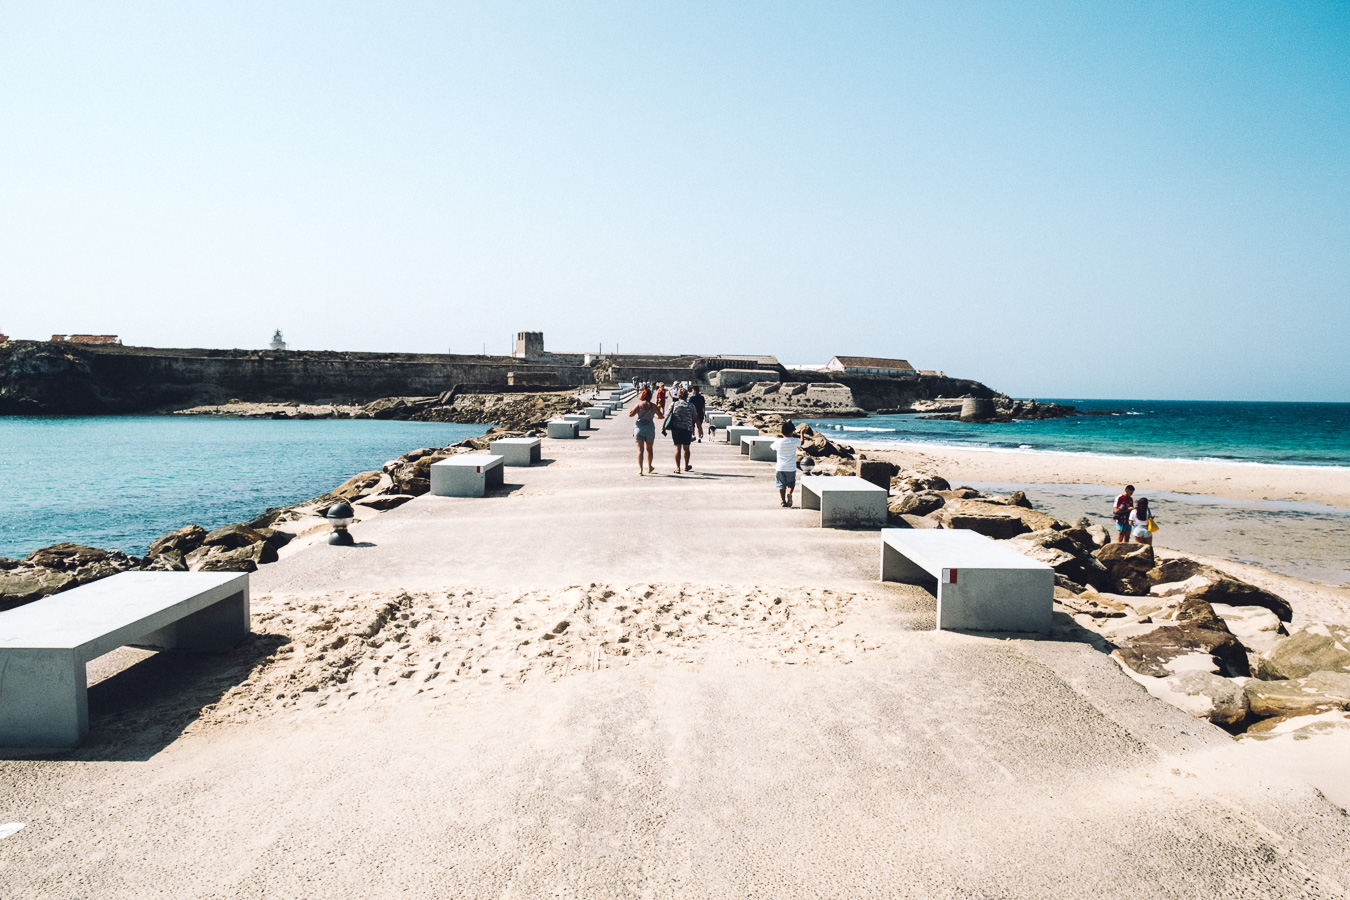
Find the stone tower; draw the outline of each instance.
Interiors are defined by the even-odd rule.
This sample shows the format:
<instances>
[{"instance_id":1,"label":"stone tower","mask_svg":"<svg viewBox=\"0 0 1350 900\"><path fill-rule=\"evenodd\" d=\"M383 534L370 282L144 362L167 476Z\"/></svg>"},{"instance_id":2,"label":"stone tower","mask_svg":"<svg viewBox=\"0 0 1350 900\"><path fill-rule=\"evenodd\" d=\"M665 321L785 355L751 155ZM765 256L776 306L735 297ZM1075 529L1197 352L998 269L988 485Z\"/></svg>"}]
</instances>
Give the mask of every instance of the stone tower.
<instances>
[{"instance_id":1,"label":"stone tower","mask_svg":"<svg viewBox=\"0 0 1350 900\"><path fill-rule=\"evenodd\" d=\"M270 349L277 351L285 351L287 346L283 338L281 330L277 329L274 334L270 343Z\"/></svg>"},{"instance_id":2,"label":"stone tower","mask_svg":"<svg viewBox=\"0 0 1350 900\"><path fill-rule=\"evenodd\" d=\"M515 343L515 348L512 354L514 358L526 359L541 358L544 354L544 341L542 332L518 332Z\"/></svg>"}]
</instances>

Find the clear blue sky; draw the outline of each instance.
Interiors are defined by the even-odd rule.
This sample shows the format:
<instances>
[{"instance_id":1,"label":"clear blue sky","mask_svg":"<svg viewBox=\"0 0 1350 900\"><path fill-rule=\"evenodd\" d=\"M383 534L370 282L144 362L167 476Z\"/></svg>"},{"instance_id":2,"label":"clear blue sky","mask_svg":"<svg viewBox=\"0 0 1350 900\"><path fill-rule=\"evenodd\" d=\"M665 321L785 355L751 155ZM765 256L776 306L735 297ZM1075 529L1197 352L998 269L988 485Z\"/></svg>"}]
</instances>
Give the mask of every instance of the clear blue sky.
<instances>
[{"instance_id":1,"label":"clear blue sky","mask_svg":"<svg viewBox=\"0 0 1350 900\"><path fill-rule=\"evenodd\" d=\"M1022 396L1350 400L1350 5L1343 3L479 3L197 2L69 4L43 1L0 3L0 333L37 338L56 332L112 332L143 346L261 347L281 327L295 349L504 351L514 330L544 330L549 348L774 353L787 362L823 362L834 354L898 356Z\"/></svg>"}]
</instances>

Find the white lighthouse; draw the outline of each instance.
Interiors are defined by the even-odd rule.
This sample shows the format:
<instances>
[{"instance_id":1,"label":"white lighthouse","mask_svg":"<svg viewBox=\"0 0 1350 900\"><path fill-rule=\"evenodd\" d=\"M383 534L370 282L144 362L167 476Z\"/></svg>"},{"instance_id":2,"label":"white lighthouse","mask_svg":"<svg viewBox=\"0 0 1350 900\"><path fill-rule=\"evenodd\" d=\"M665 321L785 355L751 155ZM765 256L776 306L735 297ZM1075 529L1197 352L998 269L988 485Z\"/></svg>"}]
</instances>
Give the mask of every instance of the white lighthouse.
<instances>
[{"instance_id":1,"label":"white lighthouse","mask_svg":"<svg viewBox=\"0 0 1350 900\"><path fill-rule=\"evenodd\" d=\"M277 329L274 333L270 345L270 349L277 351L285 351L287 347L280 329Z\"/></svg>"}]
</instances>

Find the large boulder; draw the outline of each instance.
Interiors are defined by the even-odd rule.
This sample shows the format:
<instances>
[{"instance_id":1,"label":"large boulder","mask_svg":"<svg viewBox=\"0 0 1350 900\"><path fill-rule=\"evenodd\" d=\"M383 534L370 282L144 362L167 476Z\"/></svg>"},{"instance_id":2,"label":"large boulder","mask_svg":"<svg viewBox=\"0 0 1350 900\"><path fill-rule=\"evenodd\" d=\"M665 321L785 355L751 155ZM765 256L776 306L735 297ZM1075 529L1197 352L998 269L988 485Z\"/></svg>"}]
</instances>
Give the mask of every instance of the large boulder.
<instances>
[{"instance_id":1,"label":"large boulder","mask_svg":"<svg viewBox=\"0 0 1350 900\"><path fill-rule=\"evenodd\" d=\"M897 490L914 492L929 491L943 491L950 490L950 485L948 481L940 476L915 472L907 472L896 475L891 481L891 487Z\"/></svg>"},{"instance_id":2,"label":"large boulder","mask_svg":"<svg viewBox=\"0 0 1350 900\"><path fill-rule=\"evenodd\" d=\"M1165 677L1187 671L1209 671L1231 677L1251 674L1245 649L1232 633L1194 625L1166 625L1121 642L1113 654L1125 665L1139 674L1157 677Z\"/></svg>"},{"instance_id":3,"label":"large boulder","mask_svg":"<svg viewBox=\"0 0 1350 900\"><path fill-rule=\"evenodd\" d=\"M73 572L94 564L107 563L124 568L135 568L135 561L124 553L85 546L66 542L57 544L34 551L27 556L25 561L30 565L66 572Z\"/></svg>"},{"instance_id":4,"label":"large boulder","mask_svg":"<svg viewBox=\"0 0 1350 900\"><path fill-rule=\"evenodd\" d=\"M1252 715L1259 718L1284 715L1305 714L1334 710L1350 709L1350 674L1337 672L1317 672L1301 678L1271 681L1251 679L1245 683L1244 688Z\"/></svg>"},{"instance_id":5,"label":"large boulder","mask_svg":"<svg viewBox=\"0 0 1350 900\"><path fill-rule=\"evenodd\" d=\"M1283 621L1287 622L1292 620L1292 607L1287 601L1271 592L1222 574L1218 579L1189 591L1186 597L1200 599L1212 604L1217 603L1233 606L1260 606L1274 613Z\"/></svg>"},{"instance_id":6,"label":"large boulder","mask_svg":"<svg viewBox=\"0 0 1350 900\"><path fill-rule=\"evenodd\" d=\"M899 472L899 468L896 464L882 460L865 459L860 456L857 462L857 475L864 480L883 488L889 488L893 477Z\"/></svg>"},{"instance_id":7,"label":"large boulder","mask_svg":"<svg viewBox=\"0 0 1350 900\"><path fill-rule=\"evenodd\" d=\"M1283 715L1257 721L1238 737L1242 739L1265 740L1288 737L1294 740L1303 740L1318 735L1350 731L1350 713L1338 711Z\"/></svg>"},{"instance_id":8,"label":"large boulder","mask_svg":"<svg viewBox=\"0 0 1350 900\"><path fill-rule=\"evenodd\" d=\"M151 543L147 552L147 558L153 558L168 552L175 552L183 556L201 546L208 532L199 525L191 524L167 534Z\"/></svg>"},{"instance_id":9,"label":"large boulder","mask_svg":"<svg viewBox=\"0 0 1350 900\"><path fill-rule=\"evenodd\" d=\"M1188 671L1164 678L1159 683L1147 685L1150 693L1200 718L1206 719L1214 724L1227 727L1237 725L1246 719L1249 711L1248 698L1242 686L1233 680L1206 671Z\"/></svg>"},{"instance_id":10,"label":"large boulder","mask_svg":"<svg viewBox=\"0 0 1350 900\"><path fill-rule=\"evenodd\" d=\"M222 547L228 549L237 549L259 543L265 542L265 536L257 530L247 525L241 524L230 524L214 530L206 534L202 542L205 547Z\"/></svg>"},{"instance_id":11,"label":"large boulder","mask_svg":"<svg viewBox=\"0 0 1350 900\"><path fill-rule=\"evenodd\" d=\"M190 570L209 572L254 572L260 564L276 561L276 553L264 542L260 542L240 547L229 547L222 545L205 545L187 556L185 561Z\"/></svg>"},{"instance_id":12,"label":"large boulder","mask_svg":"<svg viewBox=\"0 0 1350 900\"><path fill-rule=\"evenodd\" d=\"M1035 510L982 500L957 496L962 490L949 492L934 492L945 498L945 505L935 514L946 528L966 528L996 539L1006 539L1030 532L1051 529L1067 528L1066 523Z\"/></svg>"},{"instance_id":13,"label":"large boulder","mask_svg":"<svg viewBox=\"0 0 1350 900\"><path fill-rule=\"evenodd\" d=\"M1316 624L1299 630L1275 644L1273 648L1262 656L1258 665L1258 676L1264 679L1290 679L1303 677L1316 672L1333 672L1350 673L1350 626Z\"/></svg>"},{"instance_id":14,"label":"large boulder","mask_svg":"<svg viewBox=\"0 0 1350 900\"><path fill-rule=\"evenodd\" d=\"M1100 591L1115 591L1115 582L1100 561L1095 558L1091 547L1074 539L1071 532L1047 528L1020 535L1010 540L1010 545L1031 558L1051 566L1057 574L1077 586L1086 585Z\"/></svg>"},{"instance_id":15,"label":"large boulder","mask_svg":"<svg viewBox=\"0 0 1350 900\"><path fill-rule=\"evenodd\" d=\"M946 503L938 493L931 491L912 492L906 491L888 499L888 508L892 516L907 515L924 516L941 508Z\"/></svg>"},{"instance_id":16,"label":"large boulder","mask_svg":"<svg viewBox=\"0 0 1350 900\"><path fill-rule=\"evenodd\" d=\"M377 470L358 474L349 479L332 492L333 496L340 499L353 500L376 488L382 479L383 473Z\"/></svg>"},{"instance_id":17,"label":"large boulder","mask_svg":"<svg viewBox=\"0 0 1350 900\"><path fill-rule=\"evenodd\" d=\"M11 609L59 592L69 587L75 586L77 582L75 575L51 569L32 567L20 567L0 572L0 611Z\"/></svg>"},{"instance_id":18,"label":"large boulder","mask_svg":"<svg viewBox=\"0 0 1350 900\"><path fill-rule=\"evenodd\" d=\"M1152 585L1147 574L1155 565L1153 549L1150 545L1131 543L1109 543L1097 549L1094 554L1120 586L1120 592L1129 595L1147 595Z\"/></svg>"}]
</instances>

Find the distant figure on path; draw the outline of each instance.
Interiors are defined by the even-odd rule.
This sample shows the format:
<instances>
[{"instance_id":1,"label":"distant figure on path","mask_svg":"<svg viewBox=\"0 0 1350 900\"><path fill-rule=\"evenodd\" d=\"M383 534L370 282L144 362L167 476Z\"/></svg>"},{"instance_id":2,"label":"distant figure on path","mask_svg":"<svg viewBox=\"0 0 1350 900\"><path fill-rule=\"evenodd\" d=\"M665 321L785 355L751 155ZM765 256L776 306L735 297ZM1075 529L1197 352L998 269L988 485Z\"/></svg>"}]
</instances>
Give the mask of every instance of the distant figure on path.
<instances>
[{"instance_id":1,"label":"distant figure on path","mask_svg":"<svg viewBox=\"0 0 1350 900\"><path fill-rule=\"evenodd\" d=\"M780 497L781 507L790 508L793 504L792 494L796 484L797 450L801 442L796 436L791 421L784 421L781 427L781 437L770 443L777 456L775 466L775 481Z\"/></svg>"},{"instance_id":2,"label":"distant figure on path","mask_svg":"<svg viewBox=\"0 0 1350 900\"><path fill-rule=\"evenodd\" d=\"M655 398L655 402L660 412L661 417L665 417L666 406L668 395L664 382L659 382Z\"/></svg>"},{"instance_id":3,"label":"distant figure on path","mask_svg":"<svg viewBox=\"0 0 1350 900\"><path fill-rule=\"evenodd\" d=\"M643 475L643 456L645 448L648 474L654 471L653 452L656 428L653 418L661 415L659 408L651 402L651 390L643 390L640 396L640 401L629 413L629 417L636 417L634 434L637 445L639 477Z\"/></svg>"},{"instance_id":4,"label":"distant figure on path","mask_svg":"<svg viewBox=\"0 0 1350 900\"><path fill-rule=\"evenodd\" d=\"M706 399L701 393L699 387L694 385L689 396L689 401L695 410L695 421L697 440L701 443L703 436L703 429L706 405Z\"/></svg>"},{"instance_id":5,"label":"distant figure on path","mask_svg":"<svg viewBox=\"0 0 1350 900\"><path fill-rule=\"evenodd\" d=\"M1117 526L1118 534L1117 542L1125 543L1130 541L1130 514L1134 507L1133 495L1135 490L1134 485L1126 485L1122 494L1117 497L1114 507L1113 516Z\"/></svg>"},{"instance_id":6,"label":"distant figure on path","mask_svg":"<svg viewBox=\"0 0 1350 900\"><path fill-rule=\"evenodd\" d=\"M673 403L663 429L663 435L668 429L673 438L675 457L675 475L681 472L681 457L683 452L684 471L692 471L690 455L696 416L695 406L689 401L687 390L680 389L677 400Z\"/></svg>"},{"instance_id":7,"label":"distant figure on path","mask_svg":"<svg viewBox=\"0 0 1350 900\"><path fill-rule=\"evenodd\" d=\"M1153 545L1153 532L1156 528L1147 498L1140 498L1133 509L1129 514L1128 522L1132 530L1134 541L1142 544Z\"/></svg>"}]
</instances>

